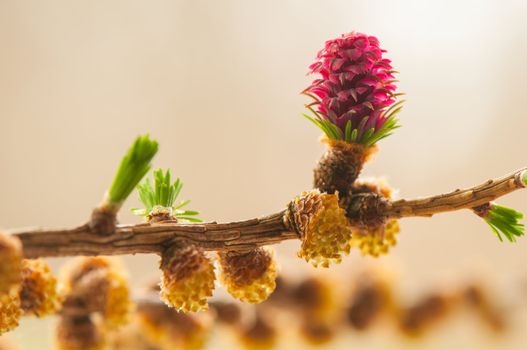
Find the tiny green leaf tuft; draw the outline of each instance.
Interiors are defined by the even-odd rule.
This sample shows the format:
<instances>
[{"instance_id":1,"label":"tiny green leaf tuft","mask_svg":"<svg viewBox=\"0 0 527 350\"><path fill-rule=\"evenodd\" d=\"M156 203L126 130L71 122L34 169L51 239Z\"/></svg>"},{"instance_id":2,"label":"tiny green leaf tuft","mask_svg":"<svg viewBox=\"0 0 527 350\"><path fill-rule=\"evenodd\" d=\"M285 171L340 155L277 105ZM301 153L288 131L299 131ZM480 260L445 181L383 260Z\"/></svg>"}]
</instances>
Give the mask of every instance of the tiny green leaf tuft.
<instances>
[{"instance_id":1,"label":"tiny green leaf tuft","mask_svg":"<svg viewBox=\"0 0 527 350\"><path fill-rule=\"evenodd\" d=\"M200 212L180 209L188 204L190 200L182 201L176 204L177 199L183 186L182 181L178 178L172 183L170 170L163 171L162 169L158 169L153 172L153 187L149 177L141 184L137 186L140 200L145 208L136 208L132 209L134 214L142 216L147 216L157 212L169 212L171 217L181 220L192 222L201 222L200 218L194 217Z\"/></svg>"},{"instance_id":2,"label":"tiny green leaf tuft","mask_svg":"<svg viewBox=\"0 0 527 350\"><path fill-rule=\"evenodd\" d=\"M381 117L384 121L377 127L372 124L372 118L369 116L365 116L356 127L353 127L351 120L348 120L343 130L329 120L324 118L309 105L305 106L313 113L313 117L304 113L303 116L317 126L329 139L340 140L350 143L357 143L369 147L373 146L379 141L391 135L395 129L400 128L399 121L396 117L401 110L404 100L400 100L382 112ZM527 175L524 177L526 185L527 183Z\"/></svg>"},{"instance_id":3,"label":"tiny green leaf tuft","mask_svg":"<svg viewBox=\"0 0 527 350\"><path fill-rule=\"evenodd\" d=\"M511 208L495 204L492 204L487 215L484 219L488 224L501 242L503 241L502 234L509 242L515 242L516 238L524 235L524 225L519 222L519 220L523 219L523 214Z\"/></svg>"},{"instance_id":4,"label":"tiny green leaf tuft","mask_svg":"<svg viewBox=\"0 0 527 350\"><path fill-rule=\"evenodd\" d=\"M150 139L149 135L144 135L136 138L135 142L129 149L127 153L123 158L117 171L112 184L108 192L108 201L112 204L120 206L126 199L141 180L151 168L151 161L158 150L158 142L154 140Z\"/></svg>"}]
</instances>

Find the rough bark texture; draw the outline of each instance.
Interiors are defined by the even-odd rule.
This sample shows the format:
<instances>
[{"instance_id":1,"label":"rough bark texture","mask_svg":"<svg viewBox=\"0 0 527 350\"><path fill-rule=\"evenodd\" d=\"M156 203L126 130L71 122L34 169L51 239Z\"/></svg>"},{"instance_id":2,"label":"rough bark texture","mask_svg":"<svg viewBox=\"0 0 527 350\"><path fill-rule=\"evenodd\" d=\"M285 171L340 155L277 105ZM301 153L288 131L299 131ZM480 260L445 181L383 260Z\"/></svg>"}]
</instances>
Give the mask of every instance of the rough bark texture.
<instances>
[{"instance_id":1,"label":"rough bark texture","mask_svg":"<svg viewBox=\"0 0 527 350\"><path fill-rule=\"evenodd\" d=\"M392 202L387 206L385 213L387 217L399 218L403 217L424 216L428 217L438 213L453 211L463 209L469 209L483 205L500 197L519 189L526 188L525 182L527 170L525 167L513 173L498 179L491 179L478 186L462 190L458 189L449 193L420 199L408 200L403 199Z\"/></svg>"},{"instance_id":2,"label":"rough bark texture","mask_svg":"<svg viewBox=\"0 0 527 350\"><path fill-rule=\"evenodd\" d=\"M284 219L285 210L263 218L230 223L181 224L168 221L152 224L118 225L111 235L103 235L93 232L87 224L72 229L58 230L29 229L14 234L22 242L25 258L69 256L120 255L126 254L149 253L159 254L172 244L178 242L187 242L207 250L223 251L230 250L250 250L261 246L273 244L286 240L299 238L299 233L289 220ZM398 218L416 216L431 216L438 213L477 207L516 190L524 188L527 181L527 169L523 168L498 180L489 180L483 184L469 189L454 191L450 193L421 199L389 201L382 197L359 194L351 201L347 208L348 217L359 222L374 222L380 218Z\"/></svg>"},{"instance_id":3,"label":"rough bark texture","mask_svg":"<svg viewBox=\"0 0 527 350\"><path fill-rule=\"evenodd\" d=\"M186 242L200 247L205 250L246 250L253 249L259 246L279 243L284 240L297 238L297 234L288 230L283 221L283 211L263 218L230 223L182 224L168 221L154 224L122 225L117 226L114 233L110 235L101 235L93 232L88 225L83 225L73 229L57 230L41 230L37 229L14 233L22 241L24 256L28 258L70 256L122 255L127 254L150 253L160 254L169 246L178 242Z\"/></svg>"}]
</instances>

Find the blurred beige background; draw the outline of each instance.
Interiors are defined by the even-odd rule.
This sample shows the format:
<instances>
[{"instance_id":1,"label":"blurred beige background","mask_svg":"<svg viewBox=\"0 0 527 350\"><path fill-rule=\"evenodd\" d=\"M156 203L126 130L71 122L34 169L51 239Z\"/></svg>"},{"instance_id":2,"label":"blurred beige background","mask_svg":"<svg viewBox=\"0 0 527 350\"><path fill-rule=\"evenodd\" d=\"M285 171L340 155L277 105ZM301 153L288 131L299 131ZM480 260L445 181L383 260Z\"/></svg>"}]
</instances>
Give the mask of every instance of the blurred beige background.
<instances>
[{"instance_id":1,"label":"blurred beige background","mask_svg":"<svg viewBox=\"0 0 527 350\"><path fill-rule=\"evenodd\" d=\"M404 127L380 144L381 150L364 172L368 176L382 175L406 197L434 194L473 185L527 165L525 150L527 146L525 110L527 43L527 3L520 1L134 1L0 0L0 227L43 226L70 226L84 221L109 184L121 155L136 135L147 132L160 141L162 147L154 165L172 168L184 181L183 197L190 197L204 219L221 221L249 218L281 209L293 195L311 187L311 169L324 149L317 141L320 132L300 116L306 99L298 94L310 82L305 71L325 40L355 29L378 37L399 73L400 89L408 94L401 120ZM408 295L431 288L439 281L451 281L481 270L506 301L527 278L527 239L516 244L500 243L481 220L466 211L424 219L404 219L400 242L391 255L376 262L399 271L399 288ZM454 322L415 347L438 348L520 349L527 340L524 322L527 318L525 307L514 315L516 326L504 340L491 339L467 321ZM50 349L52 321L28 320L11 337L25 349ZM407 344L384 332L365 336L349 336L332 345L335 349L356 346L370 349L407 348ZM134 286L156 274L157 258L150 256L126 257ZM296 242L280 245L279 256L283 271L307 273L312 269L295 258ZM527 212L525 191L506 196L501 202ZM127 210L138 204L135 194L122 212L121 222L138 221ZM346 263L352 266L374 263L354 252ZM51 261L57 268L64 260L56 259Z\"/></svg>"}]
</instances>

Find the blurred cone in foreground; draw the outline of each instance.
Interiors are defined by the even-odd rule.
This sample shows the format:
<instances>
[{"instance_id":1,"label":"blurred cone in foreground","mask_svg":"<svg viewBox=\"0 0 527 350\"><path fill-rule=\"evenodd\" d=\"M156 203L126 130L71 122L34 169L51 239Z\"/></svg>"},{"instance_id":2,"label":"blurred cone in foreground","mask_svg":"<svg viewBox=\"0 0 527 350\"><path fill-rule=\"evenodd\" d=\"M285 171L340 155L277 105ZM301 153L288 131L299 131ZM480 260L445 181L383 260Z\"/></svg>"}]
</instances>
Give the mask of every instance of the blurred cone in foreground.
<instances>
[{"instance_id":1,"label":"blurred cone in foreground","mask_svg":"<svg viewBox=\"0 0 527 350\"><path fill-rule=\"evenodd\" d=\"M22 309L26 315L34 315L40 317L53 314L60 308L62 299L57 290L57 280L51 271L48 264L44 261L40 259L24 259L22 266L22 280L20 292L21 305Z\"/></svg>"},{"instance_id":2,"label":"blurred cone in foreground","mask_svg":"<svg viewBox=\"0 0 527 350\"><path fill-rule=\"evenodd\" d=\"M59 318L59 323L56 330L56 350L100 350L104 349L104 337L101 330L93 321L89 316L63 316Z\"/></svg>"},{"instance_id":3,"label":"blurred cone in foreground","mask_svg":"<svg viewBox=\"0 0 527 350\"><path fill-rule=\"evenodd\" d=\"M0 335L11 330L15 328L19 325L19 320L22 314L22 311L20 305L20 299L19 295L18 290L14 289L9 292L4 294L0 294Z\"/></svg>"},{"instance_id":4,"label":"blurred cone in foreground","mask_svg":"<svg viewBox=\"0 0 527 350\"><path fill-rule=\"evenodd\" d=\"M17 286L20 282L21 278L22 253L20 241L16 238L0 232L0 295L7 293L13 288Z\"/></svg>"},{"instance_id":5,"label":"blurred cone in foreground","mask_svg":"<svg viewBox=\"0 0 527 350\"><path fill-rule=\"evenodd\" d=\"M96 313L100 314L105 328L112 329L119 327L127 322L132 308L132 304L126 278L122 269L116 262L108 258L96 257L75 259L70 265L65 268L63 283L65 299L64 305L84 310L85 314Z\"/></svg>"}]
</instances>

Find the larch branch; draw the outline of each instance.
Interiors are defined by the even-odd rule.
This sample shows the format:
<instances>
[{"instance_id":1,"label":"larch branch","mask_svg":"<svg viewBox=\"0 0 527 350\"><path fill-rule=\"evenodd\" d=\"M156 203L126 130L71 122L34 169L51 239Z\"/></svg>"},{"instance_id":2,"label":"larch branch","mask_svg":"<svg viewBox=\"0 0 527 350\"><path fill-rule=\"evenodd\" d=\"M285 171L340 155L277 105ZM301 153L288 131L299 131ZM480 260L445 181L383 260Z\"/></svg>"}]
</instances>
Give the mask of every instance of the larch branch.
<instances>
[{"instance_id":1,"label":"larch branch","mask_svg":"<svg viewBox=\"0 0 527 350\"><path fill-rule=\"evenodd\" d=\"M225 250L243 250L265 245L275 244L285 240L295 239L300 236L286 225L284 218L285 210L266 217L237 222L225 223L184 224L171 221L166 221L152 224L118 225L111 235L103 235L93 232L87 224L72 229L56 230L32 229L13 233L22 241L25 258L72 256L119 255L145 253L159 254L172 243L182 241L196 245L206 250L218 251ZM403 199L389 202L383 214L384 217L398 218L417 216L430 216L439 213L477 207L516 190L526 187L527 177L527 168L524 168L502 178L488 181L478 186L432 197L410 200Z\"/></svg>"},{"instance_id":2,"label":"larch branch","mask_svg":"<svg viewBox=\"0 0 527 350\"><path fill-rule=\"evenodd\" d=\"M30 230L14 233L22 241L25 258L72 256L119 255L145 253L159 254L167 247L177 241L183 241L194 244L206 250L237 250L250 249L257 246L277 243L287 239L297 238L296 233L289 231L283 221L284 211L267 217L238 222L226 223L185 224L167 221L153 224L118 225L112 235L102 235L92 232L88 224L83 225L73 229L55 230Z\"/></svg>"}]
</instances>

